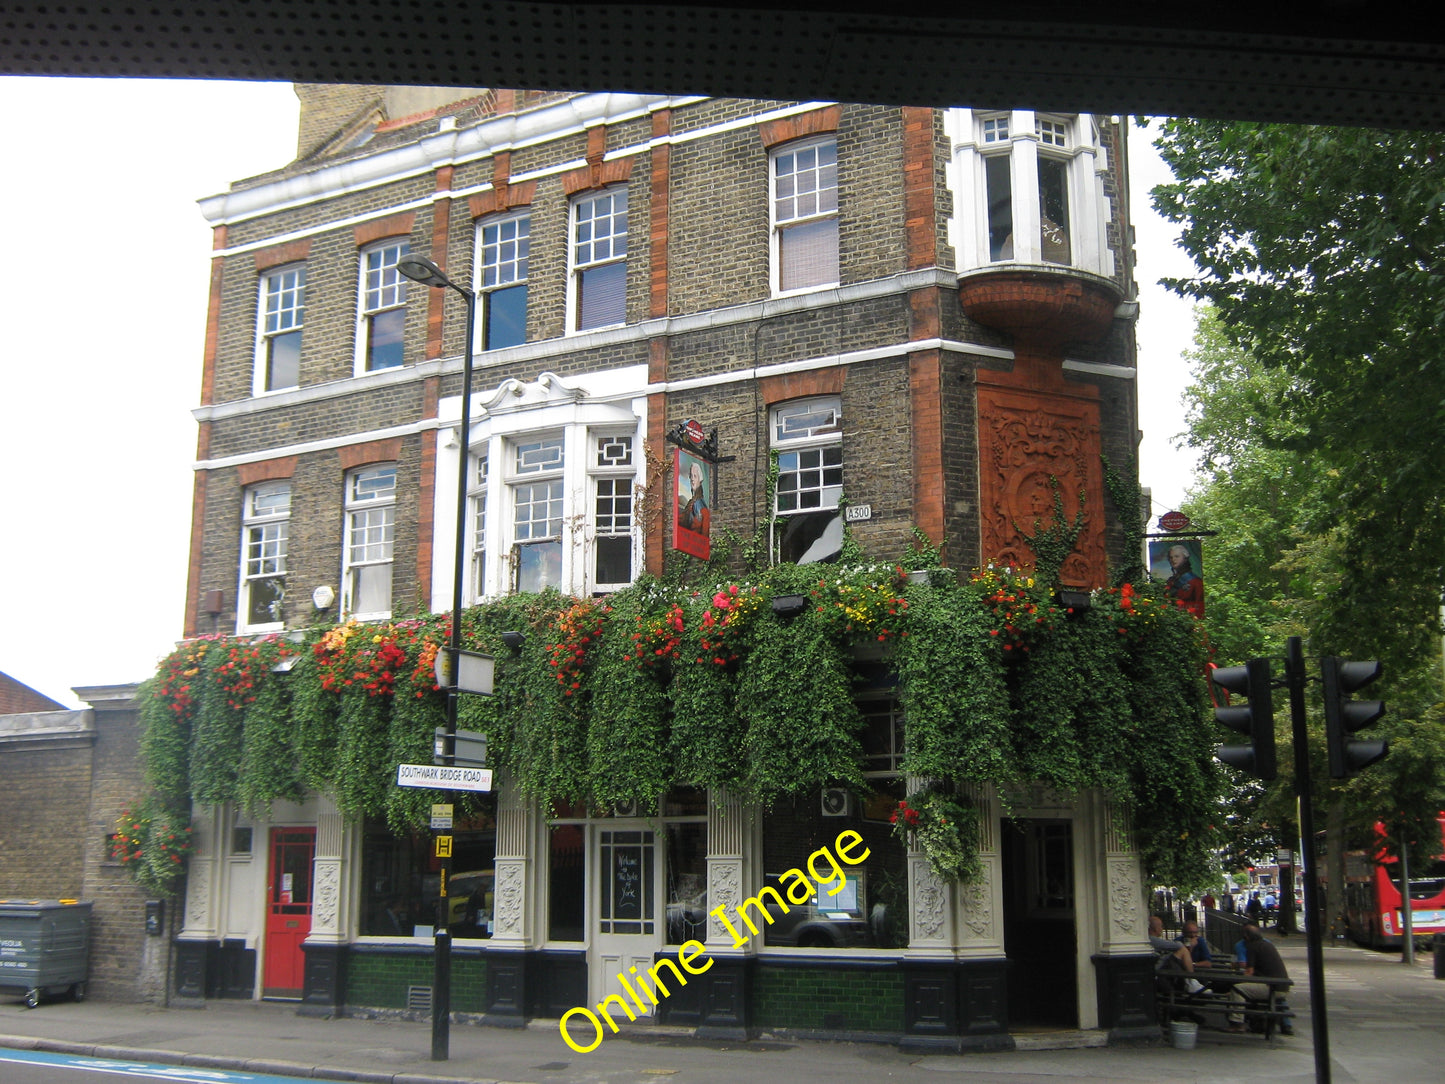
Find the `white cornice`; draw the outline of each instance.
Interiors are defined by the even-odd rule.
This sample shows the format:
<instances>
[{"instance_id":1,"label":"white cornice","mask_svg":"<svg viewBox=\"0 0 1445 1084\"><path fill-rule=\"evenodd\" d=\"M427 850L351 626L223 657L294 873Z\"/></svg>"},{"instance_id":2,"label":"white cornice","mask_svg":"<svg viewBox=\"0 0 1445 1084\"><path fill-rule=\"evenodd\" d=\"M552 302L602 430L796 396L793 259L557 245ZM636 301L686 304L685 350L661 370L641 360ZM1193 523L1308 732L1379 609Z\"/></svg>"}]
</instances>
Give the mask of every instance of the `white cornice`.
<instances>
[{"instance_id":1,"label":"white cornice","mask_svg":"<svg viewBox=\"0 0 1445 1084\"><path fill-rule=\"evenodd\" d=\"M442 131L407 144L198 200L202 214L212 226L229 224L430 172L444 165L459 163L564 137L597 125L616 123L655 111L703 99L640 94L608 93L583 95L533 109L499 116L467 128Z\"/></svg>"}]
</instances>

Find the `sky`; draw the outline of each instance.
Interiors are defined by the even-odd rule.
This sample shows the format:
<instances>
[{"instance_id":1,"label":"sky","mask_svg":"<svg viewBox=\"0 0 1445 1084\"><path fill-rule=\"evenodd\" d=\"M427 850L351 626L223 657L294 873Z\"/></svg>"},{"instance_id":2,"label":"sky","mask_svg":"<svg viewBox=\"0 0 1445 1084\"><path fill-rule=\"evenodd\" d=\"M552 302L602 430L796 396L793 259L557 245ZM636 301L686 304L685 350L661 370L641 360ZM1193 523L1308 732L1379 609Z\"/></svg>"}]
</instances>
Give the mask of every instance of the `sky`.
<instances>
[{"instance_id":1,"label":"sky","mask_svg":"<svg viewBox=\"0 0 1445 1084\"><path fill-rule=\"evenodd\" d=\"M0 77L0 115L7 117L7 153L0 186L11 256L0 263L0 463L0 566L13 570L0 602L0 671L68 706L82 706L72 688L143 681L182 634L197 427L191 413L199 398L212 234L195 201L225 190L230 182L281 167L294 156L298 108L290 84ZM1180 355L1194 333L1190 305L1154 285L1162 275L1189 273L1190 261L1173 247L1173 232L1148 209L1147 189L1169 178L1142 132L1131 136L1132 198L1140 277L1139 366L1141 481L1154 492L1153 517L1178 505L1189 483L1193 459L1174 451L1171 441L1184 427L1180 397L1188 375Z\"/></svg>"}]
</instances>

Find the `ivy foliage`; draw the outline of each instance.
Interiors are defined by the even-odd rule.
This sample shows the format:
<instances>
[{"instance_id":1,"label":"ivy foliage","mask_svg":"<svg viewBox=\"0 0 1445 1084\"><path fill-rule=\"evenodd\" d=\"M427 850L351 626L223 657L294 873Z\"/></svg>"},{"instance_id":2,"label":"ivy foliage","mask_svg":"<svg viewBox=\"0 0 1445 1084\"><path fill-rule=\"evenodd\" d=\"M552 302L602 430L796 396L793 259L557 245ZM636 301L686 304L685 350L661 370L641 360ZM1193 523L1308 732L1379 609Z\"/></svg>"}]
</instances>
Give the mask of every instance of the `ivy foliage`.
<instances>
[{"instance_id":1,"label":"ivy foliage","mask_svg":"<svg viewBox=\"0 0 1445 1084\"><path fill-rule=\"evenodd\" d=\"M1036 780L1069 790L1100 786L1132 810L1151 876L1177 882L1204 859L1218 790L1202 676L1201 638L1193 618L1162 598L1131 586L1095 591L1090 607L1072 613L1052 600L1054 584L1025 570L985 568L963 578L937 569L928 583L912 583L900 565L781 565L740 581L701 566L693 584L644 580L605 599L571 599L555 592L513 596L463 611L462 640L496 658L496 694L460 697L459 726L488 734L490 762L534 800L607 804L632 800L652 811L672 786L726 787L764 806L835 784L863 787L864 735L856 698L864 670L890 674L907 721L903 770L948 785ZM190 801L235 801L253 809L315 789L329 793L346 814L384 817L397 832L424 824L437 792L394 786L397 764L429 761L433 730L445 720L445 695L436 686L432 664L451 633L446 614L384 623L339 625L304 637L190 640L165 661L143 692L144 750L150 784L166 809L184 809ZM523 633L518 651L504 646L502 632Z\"/></svg>"}]
</instances>

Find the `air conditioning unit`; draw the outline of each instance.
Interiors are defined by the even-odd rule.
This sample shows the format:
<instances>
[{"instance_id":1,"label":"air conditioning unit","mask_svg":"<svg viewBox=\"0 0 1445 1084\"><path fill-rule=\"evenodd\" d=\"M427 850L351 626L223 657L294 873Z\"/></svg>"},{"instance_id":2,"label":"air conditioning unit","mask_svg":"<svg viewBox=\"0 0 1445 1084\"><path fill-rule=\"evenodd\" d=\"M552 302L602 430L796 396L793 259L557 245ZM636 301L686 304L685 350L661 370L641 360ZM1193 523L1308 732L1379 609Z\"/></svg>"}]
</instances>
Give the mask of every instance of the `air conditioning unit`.
<instances>
[{"instance_id":1,"label":"air conditioning unit","mask_svg":"<svg viewBox=\"0 0 1445 1084\"><path fill-rule=\"evenodd\" d=\"M846 817L853 815L853 795L846 787L829 787L823 789L821 793L821 812L824 817Z\"/></svg>"},{"instance_id":2,"label":"air conditioning unit","mask_svg":"<svg viewBox=\"0 0 1445 1084\"><path fill-rule=\"evenodd\" d=\"M635 800L623 801L614 803L612 810L613 816L619 818L634 818L639 816L639 803Z\"/></svg>"}]
</instances>

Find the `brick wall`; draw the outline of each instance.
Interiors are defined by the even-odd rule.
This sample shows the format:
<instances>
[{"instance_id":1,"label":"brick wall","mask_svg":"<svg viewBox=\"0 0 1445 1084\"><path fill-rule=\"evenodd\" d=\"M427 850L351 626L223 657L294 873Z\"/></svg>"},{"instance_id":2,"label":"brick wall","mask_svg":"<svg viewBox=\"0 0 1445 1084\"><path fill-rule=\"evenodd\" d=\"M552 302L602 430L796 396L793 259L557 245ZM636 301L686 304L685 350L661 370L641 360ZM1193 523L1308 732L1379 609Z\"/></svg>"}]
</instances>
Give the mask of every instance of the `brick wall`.
<instances>
[{"instance_id":1,"label":"brick wall","mask_svg":"<svg viewBox=\"0 0 1445 1084\"><path fill-rule=\"evenodd\" d=\"M893 968L798 967L760 964L753 977L752 1023L759 1028L782 1027L791 1029L899 1033L904 1029L904 985L901 973Z\"/></svg>"},{"instance_id":2,"label":"brick wall","mask_svg":"<svg viewBox=\"0 0 1445 1084\"><path fill-rule=\"evenodd\" d=\"M433 969L431 950L429 946L414 951L389 948L383 951L352 950L347 961L347 986L345 1002L349 1009L407 1009L408 986L432 987ZM482 1013L486 1006L486 964L484 958L453 951L450 1007L456 1012Z\"/></svg>"}]
</instances>

